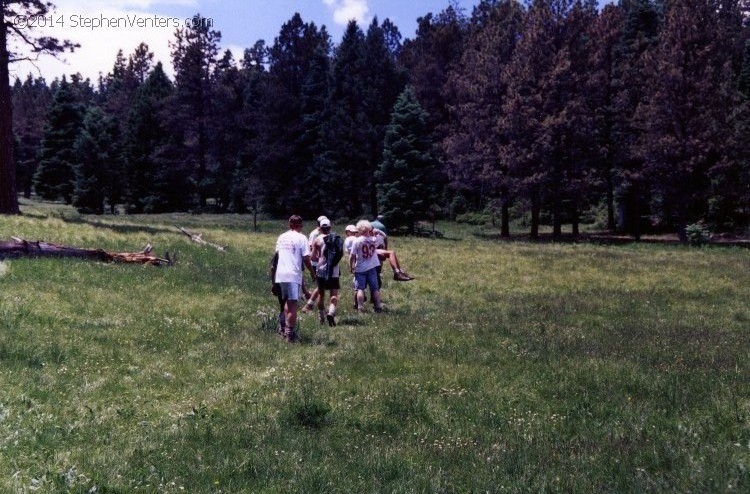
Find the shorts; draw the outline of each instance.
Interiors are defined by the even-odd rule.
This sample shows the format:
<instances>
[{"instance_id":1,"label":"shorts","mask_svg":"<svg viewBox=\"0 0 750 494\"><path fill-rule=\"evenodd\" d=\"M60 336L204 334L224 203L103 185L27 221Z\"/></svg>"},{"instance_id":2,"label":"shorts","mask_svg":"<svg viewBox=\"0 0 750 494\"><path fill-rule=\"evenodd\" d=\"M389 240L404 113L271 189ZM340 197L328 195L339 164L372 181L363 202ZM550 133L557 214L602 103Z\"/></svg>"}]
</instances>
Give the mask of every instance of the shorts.
<instances>
[{"instance_id":1,"label":"shorts","mask_svg":"<svg viewBox=\"0 0 750 494\"><path fill-rule=\"evenodd\" d=\"M376 268L373 268L367 271L359 273L355 273L355 289L360 290L364 290L368 285L371 292L379 291L378 277Z\"/></svg>"},{"instance_id":2,"label":"shorts","mask_svg":"<svg viewBox=\"0 0 750 494\"><path fill-rule=\"evenodd\" d=\"M281 290L281 295L282 299L296 301L300 299L301 289L301 285L297 283L283 282L279 283Z\"/></svg>"},{"instance_id":3,"label":"shorts","mask_svg":"<svg viewBox=\"0 0 750 494\"><path fill-rule=\"evenodd\" d=\"M340 289L340 278L335 277L327 279L320 277L316 278L319 290L336 290Z\"/></svg>"}]
</instances>

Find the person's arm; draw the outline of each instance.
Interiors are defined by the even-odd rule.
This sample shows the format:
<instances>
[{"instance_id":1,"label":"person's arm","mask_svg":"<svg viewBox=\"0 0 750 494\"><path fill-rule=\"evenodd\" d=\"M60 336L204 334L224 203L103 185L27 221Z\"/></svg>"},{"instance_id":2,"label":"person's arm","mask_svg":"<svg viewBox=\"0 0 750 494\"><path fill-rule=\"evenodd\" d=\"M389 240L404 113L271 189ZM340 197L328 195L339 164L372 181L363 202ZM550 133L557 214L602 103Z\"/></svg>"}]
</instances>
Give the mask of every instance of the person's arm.
<instances>
[{"instance_id":1,"label":"person's arm","mask_svg":"<svg viewBox=\"0 0 750 494\"><path fill-rule=\"evenodd\" d=\"M316 275L315 270L312 265L311 260L309 255L303 257L303 261L305 266L306 266L309 271L311 275L311 279L314 281L316 279Z\"/></svg>"},{"instance_id":2,"label":"person's arm","mask_svg":"<svg viewBox=\"0 0 750 494\"><path fill-rule=\"evenodd\" d=\"M315 262L319 261L320 253L321 249L320 248L320 242L319 244L317 237L312 244L312 246L311 261Z\"/></svg>"},{"instance_id":3,"label":"person's arm","mask_svg":"<svg viewBox=\"0 0 750 494\"><path fill-rule=\"evenodd\" d=\"M272 293L273 293L273 289L275 282L275 276L277 268L278 260L278 252L276 252L271 262L269 269L269 273Z\"/></svg>"},{"instance_id":4,"label":"person's arm","mask_svg":"<svg viewBox=\"0 0 750 494\"><path fill-rule=\"evenodd\" d=\"M356 257L354 252L352 249L352 252L349 257L350 271L353 274L356 266Z\"/></svg>"},{"instance_id":5,"label":"person's arm","mask_svg":"<svg viewBox=\"0 0 750 494\"><path fill-rule=\"evenodd\" d=\"M388 249L388 238L386 233L380 229L374 228L373 231L374 234L382 237L383 239L383 243L386 250Z\"/></svg>"}]
</instances>

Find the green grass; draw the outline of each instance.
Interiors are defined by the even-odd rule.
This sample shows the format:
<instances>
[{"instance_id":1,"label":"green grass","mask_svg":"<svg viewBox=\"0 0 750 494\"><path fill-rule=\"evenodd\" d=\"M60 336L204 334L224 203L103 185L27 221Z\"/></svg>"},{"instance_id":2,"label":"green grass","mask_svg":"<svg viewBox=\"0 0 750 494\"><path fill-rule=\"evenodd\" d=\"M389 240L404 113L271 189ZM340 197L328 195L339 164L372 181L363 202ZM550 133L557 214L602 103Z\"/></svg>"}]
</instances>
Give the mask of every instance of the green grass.
<instances>
[{"instance_id":1,"label":"green grass","mask_svg":"<svg viewBox=\"0 0 750 494\"><path fill-rule=\"evenodd\" d=\"M0 217L0 240L16 236L86 247L135 252L150 242L158 253L178 253L173 269L58 259L19 259L0 262L0 492L194 493L285 492L748 492L750 481L750 251L742 249L511 243L483 240L474 227L441 223L445 239L393 238L404 267L419 279L409 283L385 282L383 294L389 313L357 315L352 312L349 278L345 276L338 328L319 327L313 315L301 316L302 345L288 346L274 334L276 306L267 282L267 264L284 222L262 222L260 233L250 232L251 218L238 216L185 215L81 217L60 205L23 203L24 217ZM191 243L174 225L201 232L207 240L230 247L227 254Z\"/></svg>"}]
</instances>

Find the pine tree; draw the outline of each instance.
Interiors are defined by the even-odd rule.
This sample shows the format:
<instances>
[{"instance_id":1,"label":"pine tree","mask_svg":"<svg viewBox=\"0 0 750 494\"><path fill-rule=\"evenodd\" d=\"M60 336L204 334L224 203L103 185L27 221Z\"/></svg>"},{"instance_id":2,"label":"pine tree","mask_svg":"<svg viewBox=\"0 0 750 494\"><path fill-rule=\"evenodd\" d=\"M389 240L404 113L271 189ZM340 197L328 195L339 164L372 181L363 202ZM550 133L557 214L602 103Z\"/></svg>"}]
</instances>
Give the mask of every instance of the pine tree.
<instances>
[{"instance_id":1,"label":"pine tree","mask_svg":"<svg viewBox=\"0 0 750 494\"><path fill-rule=\"evenodd\" d=\"M306 160L309 154L307 150L300 147L301 137L304 132L302 105L302 90L316 52L322 45L325 51L330 51L330 38L325 28L319 28L313 23L305 23L297 12L281 29L273 44L268 50L268 73L263 85L264 93L260 101L262 111L259 132L262 154L257 157L257 169L263 174L267 200L265 207L272 214L287 214L291 211L303 211L310 206L306 198L308 192L299 178L304 177L310 164Z\"/></svg>"},{"instance_id":2,"label":"pine tree","mask_svg":"<svg viewBox=\"0 0 750 494\"><path fill-rule=\"evenodd\" d=\"M613 162L614 188L615 196L619 205L620 229L639 239L645 225L643 219L649 216L650 195L644 172L645 164L642 154L638 150L638 139L643 130L636 118L636 111L645 102L648 92L648 81L649 53L657 47L662 15L658 6L653 0L623 0L620 5L623 17L620 40L615 49L615 61L612 80L614 95L610 144L608 152Z\"/></svg>"},{"instance_id":3,"label":"pine tree","mask_svg":"<svg viewBox=\"0 0 750 494\"><path fill-rule=\"evenodd\" d=\"M322 166L330 178L335 177L339 184L336 194L328 194L326 212L337 217L357 217L370 210L371 200L370 191L374 180L373 171L369 166L369 144L375 131L366 113L363 103L366 99L365 68L365 36L354 20L350 21L340 44L337 48L332 65L332 78L328 105L329 114L324 131L326 150L322 158L325 162Z\"/></svg>"},{"instance_id":4,"label":"pine tree","mask_svg":"<svg viewBox=\"0 0 750 494\"><path fill-rule=\"evenodd\" d=\"M524 12L519 3L512 0L483 0L474 10L461 59L450 72L448 80L449 92L455 96L450 108L451 122L449 132L443 142L443 148L446 158L446 168L451 188L458 197L468 199L474 209L484 209L493 199L499 199L502 219L501 230L503 236L509 236L509 209L511 201L511 186L507 171L507 165L502 157L501 148L506 140L501 128L496 123L501 112L507 89L502 77L502 71L510 61L517 42L520 38Z\"/></svg>"},{"instance_id":5,"label":"pine tree","mask_svg":"<svg viewBox=\"0 0 750 494\"><path fill-rule=\"evenodd\" d=\"M171 123L178 131L173 140L172 159L182 161L192 183L191 192L194 193L197 207L202 210L206 208L208 196L212 178L209 174L210 156L210 130L212 118L216 116L212 111L212 91L211 76L217 63L218 45L221 39L221 33L210 29L210 24L197 13L190 24L175 32L175 41L171 44L173 64L175 68L175 99Z\"/></svg>"},{"instance_id":6,"label":"pine tree","mask_svg":"<svg viewBox=\"0 0 750 494\"><path fill-rule=\"evenodd\" d=\"M370 200L367 209L373 213L379 213L376 198L376 189L374 175L382 160L385 132L391 117L391 112L396 101L406 84L406 73L398 68L395 56L400 49L399 42L400 34L395 26L387 19L381 26L375 17L368 28L365 39L364 52L364 68L363 79L364 91L363 110L371 126L368 142L369 157L366 162L361 164L367 183L362 192L369 192Z\"/></svg>"},{"instance_id":7,"label":"pine tree","mask_svg":"<svg viewBox=\"0 0 750 494\"><path fill-rule=\"evenodd\" d=\"M306 193L306 205L299 213L312 217L316 214L328 210L327 198L335 196L338 185L337 177L330 175L326 167L323 156L327 147L325 140L324 130L328 116L328 104L330 61L326 46L321 45L315 53L310 63L308 73L301 91L302 132L297 143L299 148L302 162L307 164L303 173L299 178Z\"/></svg>"},{"instance_id":8,"label":"pine tree","mask_svg":"<svg viewBox=\"0 0 750 494\"><path fill-rule=\"evenodd\" d=\"M418 220L430 218L431 208L438 198L440 182L439 163L435 157L428 125L428 116L419 104L412 90L408 87L399 97L394 107L390 123L386 132L383 160L377 173L377 184L379 211L393 229L404 228L409 232L415 232Z\"/></svg>"},{"instance_id":9,"label":"pine tree","mask_svg":"<svg viewBox=\"0 0 750 494\"><path fill-rule=\"evenodd\" d=\"M209 170L211 188L207 192L209 196L215 198L217 211L226 211L230 206L232 199L232 182L242 146L242 142L245 137L241 130L240 123L242 113L244 82L241 78L240 71L236 65L231 52L227 50L218 62L212 75L212 106L213 118L209 119L209 148L211 159Z\"/></svg>"},{"instance_id":10,"label":"pine tree","mask_svg":"<svg viewBox=\"0 0 750 494\"><path fill-rule=\"evenodd\" d=\"M87 111L83 119L82 127L75 141L75 149L77 160L75 168L75 184L73 204L81 213L90 214L103 214L105 198L112 193L107 179L112 173L112 169L117 166L112 161L110 153L110 147L112 139L113 124L98 107L92 106Z\"/></svg>"},{"instance_id":11,"label":"pine tree","mask_svg":"<svg viewBox=\"0 0 750 494\"><path fill-rule=\"evenodd\" d=\"M617 145L614 130L618 116L616 105L615 71L618 60L617 51L623 23L622 9L614 5L607 5L602 9L593 26L592 40L594 47L590 55L590 68L587 79L588 98L593 107L592 113L597 131L593 135L593 142L597 144L592 147L598 161L596 172L602 181L607 211L607 228L611 231L616 230L615 195L617 160Z\"/></svg>"},{"instance_id":12,"label":"pine tree","mask_svg":"<svg viewBox=\"0 0 750 494\"><path fill-rule=\"evenodd\" d=\"M174 189L183 185L178 181L169 179L173 176L170 162L163 159L164 153L169 153L168 145L171 132L164 114L169 111L168 103L173 92L173 87L159 62L138 90L128 116L127 133L125 137L125 165L126 187L125 200L128 213L149 213L162 212L179 209L172 196L177 192L184 193L185 189L175 191ZM179 177L186 178L182 173Z\"/></svg>"},{"instance_id":13,"label":"pine tree","mask_svg":"<svg viewBox=\"0 0 750 494\"><path fill-rule=\"evenodd\" d=\"M71 51L77 46L68 41L61 41L51 36L37 36L32 27L19 28L12 20L17 19L44 19L54 7L50 2L39 0L4 0L0 5L0 214L19 214L16 184L13 127L13 108L11 100L9 72L9 65L23 57L14 51L21 46L26 46L33 54L56 54L67 50Z\"/></svg>"},{"instance_id":14,"label":"pine tree","mask_svg":"<svg viewBox=\"0 0 750 494\"><path fill-rule=\"evenodd\" d=\"M73 196L74 188L76 156L74 145L80 129L83 111L71 86L64 76L53 97L42 139L39 157L39 164L34 177L34 183L37 194L46 199L53 200L62 198L66 203L71 203Z\"/></svg>"},{"instance_id":15,"label":"pine tree","mask_svg":"<svg viewBox=\"0 0 750 494\"><path fill-rule=\"evenodd\" d=\"M508 176L512 179L514 192L530 203L531 215L531 238L538 237L543 200L560 203L559 189L561 182L555 145L560 142L563 128L561 103L565 101L565 81L557 76L557 71L564 72L568 61L561 49L564 15L569 6L566 0L535 0L530 7L525 19L523 34L503 74L503 78L508 87L508 96L503 103L503 114L500 122L501 130L507 138L507 144L503 148L504 159L508 164Z\"/></svg>"},{"instance_id":16,"label":"pine tree","mask_svg":"<svg viewBox=\"0 0 750 494\"><path fill-rule=\"evenodd\" d=\"M668 2L658 48L651 55L648 103L640 106L638 117L645 131L639 142L641 155L645 163L645 173L653 192L653 207L664 225L678 230L685 240L685 226L707 217L710 188L710 170L726 159L727 138L731 135L731 122L729 118L736 103L732 98L732 38L728 39L720 28L717 0L683 0L679 2Z\"/></svg>"},{"instance_id":17,"label":"pine tree","mask_svg":"<svg viewBox=\"0 0 750 494\"><path fill-rule=\"evenodd\" d=\"M18 144L15 155L16 161L16 174L17 190L23 193L24 197L29 198L33 189L33 179L37 166L37 159L43 131L52 97L51 93L44 79L40 78L33 79L30 74L23 83L17 80L12 90L13 112L13 125Z\"/></svg>"},{"instance_id":18,"label":"pine tree","mask_svg":"<svg viewBox=\"0 0 750 494\"><path fill-rule=\"evenodd\" d=\"M411 85L421 105L430 116L430 126L432 130L434 142L441 142L446 137L449 118L448 109L453 101L446 85L450 69L459 62L463 51L464 38L467 32L468 24L466 15L453 4L436 15L431 13L419 18L416 36L404 43L399 60L409 73Z\"/></svg>"},{"instance_id":19,"label":"pine tree","mask_svg":"<svg viewBox=\"0 0 750 494\"><path fill-rule=\"evenodd\" d=\"M263 40L259 40L250 48L245 50L240 73L243 87L242 96L242 109L239 119L238 125L243 137L237 164L232 180L232 210L243 213L249 210L254 213L254 225L257 230L257 216L267 199L266 194L269 188L266 184L268 178L261 168L263 162L261 158L264 154L262 125L264 121L264 111L263 98L265 94L268 74L265 68L267 51Z\"/></svg>"}]
</instances>

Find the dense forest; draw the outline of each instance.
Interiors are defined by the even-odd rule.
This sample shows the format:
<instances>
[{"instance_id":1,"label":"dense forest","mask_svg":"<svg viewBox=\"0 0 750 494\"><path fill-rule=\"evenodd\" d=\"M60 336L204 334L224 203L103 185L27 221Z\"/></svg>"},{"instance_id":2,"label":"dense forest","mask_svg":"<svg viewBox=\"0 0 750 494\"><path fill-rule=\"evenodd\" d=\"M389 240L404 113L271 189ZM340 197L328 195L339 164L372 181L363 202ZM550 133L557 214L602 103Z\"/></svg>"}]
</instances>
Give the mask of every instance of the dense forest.
<instances>
[{"instance_id":1,"label":"dense forest","mask_svg":"<svg viewBox=\"0 0 750 494\"><path fill-rule=\"evenodd\" d=\"M750 223L750 29L745 22L748 2L735 0L622 0L599 9L596 0L535 0L524 4L510 0L482 0L470 13L453 6L420 18L414 39L404 39L392 21L375 19L365 27L352 21L337 45L325 29L293 15L270 45L260 40L238 61L220 50L221 34L200 22L176 31L170 47L175 76L169 77L144 43L130 54L118 53L110 72L93 82L76 75L50 81L31 76L11 83L17 191L69 203L85 213L254 212L283 217L294 211L310 219L322 213L341 219L379 213L392 225L413 231L418 221L482 215L497 219L505 236L511 221L520 219L537 237L540 225L551 225L556 237L568 223L576 235L580 225L598 218L604 228L638 235L655 230L685 233L687 226L701 224L714 231L744 232Z\"/></svg>"}]
</instances>

